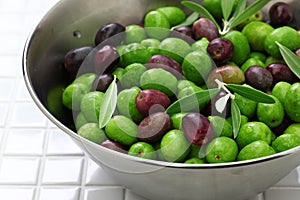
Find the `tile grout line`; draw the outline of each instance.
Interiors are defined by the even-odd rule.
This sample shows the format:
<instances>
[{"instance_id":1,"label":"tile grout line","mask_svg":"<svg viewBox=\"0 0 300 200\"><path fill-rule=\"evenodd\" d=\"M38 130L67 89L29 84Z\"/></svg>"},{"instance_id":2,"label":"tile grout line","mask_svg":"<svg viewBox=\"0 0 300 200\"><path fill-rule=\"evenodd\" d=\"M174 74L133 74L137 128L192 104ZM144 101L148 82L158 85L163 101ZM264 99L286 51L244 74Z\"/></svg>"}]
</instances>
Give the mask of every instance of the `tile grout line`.
<instances>
[{"instance_id":1,"label":"tile grout line","mask_svg":"<svg viewBox=\"0 0 300 200\"><path fill-rule=\"evenodd\" d=\"M89 161L86 155L84 153L83 157L83 161L84 159L82 169L81 184L80 183L81 188L80 189L79 200L84 200L85 192L86 184L84 183L86 183L88 171Z\"/></svg>"},{"instance_id":2,"label":"tile grout line","mask_svg":"<svg viewBox=\"0 0 300 200\"><path fill-rule=\"evenodd\" d=\"M2 169L2 165L4 156L4 152L6 147L6 143L7 139L8 131L10 127L9 121L11 117L11 112L10 112L15 104L16 98L13 94L15 94L17 89L17 84L18 80L17 76L13 76L15 77L8 77L14 79L14 84L12 90L13 92L11 93L9 98L10 100L6 102L8 105L8 109L5 117L4 124L2 140L0 144L1 144L0 147L0 170Z\"/></svg>"},{"instance_id":3,"label":"tile grout line","mask_svg":"<svg viewBox=\"0 0 300 200\"><path fill-rule=\"evenodd\" d=\"M40 159L39 169L38 171L37 180L35 188L36 188L35 191L33 199L35 200L39 200L41 190L42 186L42 182L45 166L47 155L47 150L49 142L49 134L50 128L49 121L47 121L47 125L45 129L45 135L43 145L43 150L42 155Z\"/></svg>"}]
</instances>

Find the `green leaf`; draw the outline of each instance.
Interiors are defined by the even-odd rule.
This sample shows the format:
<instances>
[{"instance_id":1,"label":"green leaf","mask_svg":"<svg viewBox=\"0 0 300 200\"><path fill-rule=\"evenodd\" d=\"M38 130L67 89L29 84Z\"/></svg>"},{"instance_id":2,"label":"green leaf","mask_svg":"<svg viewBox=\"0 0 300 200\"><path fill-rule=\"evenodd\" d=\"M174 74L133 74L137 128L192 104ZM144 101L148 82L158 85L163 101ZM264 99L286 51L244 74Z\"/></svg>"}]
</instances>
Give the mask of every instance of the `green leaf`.
<instances>
[{"instance_id":1,"label":"green leaf","mask_svg":"<svg viewBox=\"0 0 300 200\"><path fill-rule=\"evenodd\" d=\"M239 25L245 21L253 15L255 14L265 6L270 0L258 0L256 1L244 10L245 11L241 13L237 16L233 18L232 18L230 26L231 28Z\"/></svg>"},{"instance_id":2,"label":"green leaf","mask_svg":"<svg viewBox=\"0 0 300 200\"><path fill-rule=\"evenodd\" d=\"M269 95L265 93L250 86L234 84L227 84L226 87L227 87L231 90L241 95L242 96L254 101L264 103L275 103L274 99Z\"/></svg>"},{"instance_id":3,"label":"green leaf","mask_svg":"<svg viewBox=\"0 0 300 200\"><path fill-rule=\"evenodd\" d=\"M245 10L247 2L246 0L239 0L236 8L232 17L233 18L237 17L239 15Z\"/></svg>"},{"instance_id":4,"label":"green leaf","mask_svg":"<svg viewBox=\"0 0 300 200\"><path fill-rule=\"evenodd\" d=\"M236 138L238 135L240 129L241 123L241 113L239 108L237 104L234 99L232 99L231 104L231 109L232 125L234 138Z\"/></svg>"},{"instance_id":5,"label":"green leaf","mask_svg":"<svg viewBox=\"0 0 300 200\"><path fill-rule=\"evenodd\" d=\"M279 46L279 49L284 60L293 73L299 78L300 78L300 59L296 54L286 47L282 45L278 42L275 43Z\"/></svg>"},{"instance_id":6,"label":"green leaf","mask_svg":"<svg viewBox=\"0 0 300 200\"><path fill-rule=\"evenodd\" d=\"M100 129L104 128L111 118L115 110L117 102L117 91L116 76L114 76L114 80L113 81L108 88L104 95L102 103L100 107L99 122L99 127Z\"/></svg>"},{"instance_id":7,"label":"green leaf","mask_svg":"<svg viewBox=\"0 0 300 200\"><path fill-rule=\"evenodd\" d=\"M180 99L176 101L167 108L166 113L168 114L172 114L189 111L196 108L194 107L197 106L199 107L199 105L206 103L214 96L219 92L219 89L215 88L215 89L204 90L202 91L196 92L190 95Z\"/></svg>"},{"instance_id":8,"label":"green leaf","mask_svg":"<svg viewBox=\"0 0 300 200\"><path fill-rule=\"evenodd\" d=\"M193 24L199 17L199 13L195 12L194 12L188 17L187 17L185 21L180 24L177 25L171 28L171 30L173 30L180 27L185 26L189 26Z\"/></svg>"},{"instance_id":9,"label":"green leaf","mask_svg":"<svg viewBox=\"0 0 300 200\"><path fill-rule=\"evenodd\" d=\"M228 20L232 11L234 6L235 0L223 0L222 2L221 0L221 5L223 14L223 18L226 22Z\"/></svg>"},{"instance_id":10,"label":"green leaf","mask_svg":"<svg viewBox=\"0 0 300 200\"><path fill-rule=\"evenodd\" d=\"M212 21L216 26L219 31L221 30L220 26L219 25L214 18L210 13L208 10L207 10L201 5L191 1L182 1L181 4L198 13L202 16Z\"/></svg>"}]
</instances>

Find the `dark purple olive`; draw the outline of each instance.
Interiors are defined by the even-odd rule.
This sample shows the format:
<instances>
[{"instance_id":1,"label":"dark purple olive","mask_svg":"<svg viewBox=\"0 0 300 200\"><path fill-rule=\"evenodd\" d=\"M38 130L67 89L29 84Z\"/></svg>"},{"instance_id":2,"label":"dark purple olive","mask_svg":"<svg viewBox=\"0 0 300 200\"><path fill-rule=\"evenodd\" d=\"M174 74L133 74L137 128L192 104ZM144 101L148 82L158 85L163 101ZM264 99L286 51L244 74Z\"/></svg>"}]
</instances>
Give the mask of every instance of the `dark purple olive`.
<instances>
[{"instance_id":1,"label":"dark purple olive","mask_svg":"<svg viewBox=\"0 0 300 200\"><path fill-rule=\"evenodd\" d=\"M216 103L218 100L228 94L222 90L217 94L217 95L212 98L204 109L203 112L206 116L219 116L225 118L229 117L231 114L231 101L229 100L226 105L224 110L221 112L218 111L216 107Z\"/></svg>"},{"instance_id":2,"label":"dark purple olive","mask_svg":"<svg viewBox=\"0 0 300 200\"><path fill-rule=\"evenodd\" d=\"M76 75L79 70L80 67L85 59L88 55L93 49L93 47L89 46L85 46L83 47L77 48L69 51L65 56L64 60L64 64L65 68L70 74L75 75Z\"/></svg>"},{"instance_id":3,"label":"dark purple olive","mask_svg":"<svg viewBox=\"0 0 300 200\"><path fill-rule=\"evenodd\" d=\"M253 87L257 89L265 92L269 91L272 86L273 82L273 77L271 73L266 69L260 66L251 66L250 69L249 67L245 73L246 83Z\"/></svg>"},{"instance_id":4,"label":"dark purple olive","mask_svg":"<svg viewBox=\"0 0 300 200\"><path fill-rule=\"evenodd\" d=\"M152 89L146 89L148 90L144 90L140 91L136 97L136 106L143 116L147 117L150 113L151 114L158 112L164 112L167 107L171 104L171 101L167 95L160 91Z\"/></svg>"},{"instance_id":5,"label":"dark purple olive","mask_svg":"<svg viewBox=\"0 0 300 200\"><path fill-rule=\"evenodd\" d=\"M110 45L106 45L103 47L95 53L94 58L94 65L95 71L99 74L107 73L110 72L116 67L120 60L120 57L115 47L114 47Z\"/></svg>"},{"instance_id":6,"label":"dark purple olive","mask_svg":"<svg viewBox=\"0 0 300 200\"><path fill-rule=\"evenodd\" d=\"M170 33L169 37L172 37L179 38L185 41L191 45L195 42L194 38L194 34L192 28L188 26L181 26L183 27L179 27L175 29Z\"/></svg>"},{"instance_id":7,"label":"dark purple olive","mask_svg":"<svg viewBox=\"0 0 300 200\"><path fill-rule=\"evenodd\" d=\"M181 27L175 28L174 31L189 37L192 38L193 38L193 31L191 27L187 26L183 26Z\"/></svg>"},{"instance_id":8,"label":"dark purple olive","mask_svg":"<svg viewBox=\"0 0 300 200\"><path fill-rule=\"evenodd\" d=\"M198 40L204 37L205 37L210 41L218 37L219 37L218 29L217 28L215 24L210 20L206 18L201 18L194 22L194 23L192 28L194 35L195 40Z\"/></svg>"},{"instance_id":9,"label":"dark purple olive","mask_svg":"<svg viewBox=\"0 0 300 200\"><path fill-rule=\"evenodd\" d=\"M110 74L104 74L100 75L94 80L92 88L92 91L96 91L105 92L113 80L113 76Z\"/></svg>"},{"instance_id":10,"label":"dark purple olive","mask_svg":"<svg viewBox=\"0 0 300 200\"><path fill-rule=\"evenodd\" d=\"M290 119L286 118L284 118L282 122L279 126L276 127L271 129L273 133L277 136L278 136L282 135L287 127L292 124L292 121Z\"/></svg>"},{"instance_id":11,"label":"dark purple olive","mask_svg":"<svg viewBox=\"0 0 300 200\"><path fill-rule=\"evenodd\" d=\"M182 77L182 68L180 64L176 61L170 57L164 55L158 54L153 56L152 56L149 61L147 65L147 68L151 69L154 68L161 68L167 71L168 71L174 75L178 78L181 79Z\"/></svg>"},{"instance_id":12,"label":"dark purple olive","mask_svg":"<svg viewBox=\"0 0 300 200\"><path fill-rule=\"evenodd\" d=\"M271 25L275 27L285 26L289 24L292 21L293 17L293 12L289 4L288 4L284 2L277 2L270 7L269 12L269 16Z\"/></svg>"},{"instance_id":13,"label":"dark purple olive","mask_svg":"<svg viewBox=\"0 0 300 200\"><path fill-rule=\"evenodd\" d=\"M182 125L183 131L187 139L193 144L199 146L204 145L211 141L213 137L213 130L208 119L203 115L199 113L190 113L186 115L185 115L182 120Z\"/></svg>"},{"instance_id":14,"label":"dark purple olive","mask_svg":"<svg viewBox=\"0 0 300 200\"><path fill-rule=\"evenodd\" d=\"M126 151L124 147L119 143L115 141L107 140L105 140L105 141L100 144L100 145L109 149L117 151L122 153L126 153Z\"/></svg>"},{"instance_id":15,"label":"dark purple olive","mask_svg":"<svg viewBox=\"0 0 300 200\"><path fill-rule=\"evenodd\" d=\"M159 112L152 114L142 120L138 127L138 132L137 136L139 140L146 142L153 143L158 142L167 131L171 129L172 125L172 122L169 115L164 112Z\"/></svg>"},{"instance_id":16,"label":"dark purple olive","mask_svg":"<svg viewBox=\"0 0 300 200\"><path fill-rule=\"evenodd\" d=\"M211 41L208 46L207 51L212 58L216 63L224 63L230 60L232 57L234 49L233 43L229 40L225 38L216 38Z\"/></svg>"},{"instance_id":17,"label":"dark purple olive","mask_svg":"<svg viewBox=\"0 0 300 200\"><path fill-rule=\"evenodd\" d=\"M293 83L297 81L297 78L287 65L282 63L273 63L267 66L267 70L272 74L273 78L273 84L276 84L278 82L283 81L291 83Z\"/></svg>"},{"instance_id":18,"label":"dark purple olive","mask_svg":"<svg viewBox=\"0 0 300 200\"><path fill-rule=\"evenodd\" d=\"M119 34L120 33L125 32L125 27L120 24L116 23L110 23L100 28L95 37L95 44L96 46L108 39L115 35ZM113 40L111 45L116 46L121 43L124 39L125 38L125 34L120 34L117 38L113 38Z\"/></svg>"}]
</instances>

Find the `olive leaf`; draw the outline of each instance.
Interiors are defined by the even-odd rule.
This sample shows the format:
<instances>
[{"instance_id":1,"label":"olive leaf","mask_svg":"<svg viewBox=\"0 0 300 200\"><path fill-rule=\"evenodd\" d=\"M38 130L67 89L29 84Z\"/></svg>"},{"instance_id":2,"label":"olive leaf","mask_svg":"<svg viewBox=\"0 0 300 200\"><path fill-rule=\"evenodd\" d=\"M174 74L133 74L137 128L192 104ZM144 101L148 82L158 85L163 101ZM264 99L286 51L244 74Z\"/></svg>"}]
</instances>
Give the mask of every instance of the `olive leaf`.
<instances>
[{"instance_id":1,"label":"olive leaf","mask_svg":"<svg viewBox=\"0 0 300 200\"><path fill-rule=\"evenodd\" d=\"M236 138L238 134L241 124L241 112L239 107L235 100L235 96L231 92L231 91L249 99L253 100L257 102L266 103L275 103L275 100L269 95L263 92L253 88L251 86L234 84L227 84L217 79L215 80L217 84L219 89L223 89L227 94L216 102L216 108L219 112L224 110L226 106L229 99L231 99L231 112L232 122L233 132L234 138Z\"/></svg>"},{"instance_id":2,"label":"olive leaf","mask_svg":"<svg viewBox=\"0 0 300 200\"><path fill-rule=\"evenodd\" d=\"M166 109L166 113L171 115L172 114L188 111L189 111L195 108L195 105L198 106L202 104L206 103L214 96L219 92L219 89L215 88L215 89L204 90L202 91L196 92L192 94L182 98L176 101L172 104Z\"/></svg>"},{"instance_id":3,"label":"olive leaf","mask_svg":"<svg viewBox=\"0 0 300 200\"><path fill-rule=\"evenodd\" d=\"M235 0L225 0L221 1L222 12L223 14L223 18L226 22L228 20L232 11L234 6Z\"/></svg>"},{"instance_id":4,"label":"olive leaf","mask_svg":"<svg viewBox=\"0 0 300 200\"><path fill-rule=\"evenodd\" d=\"M238 135L240 129L241 123L241 113L239 108L237 104L233 98L231 101L231 113L232 121L233 135L235 139Z\"/></svg>"},{"instance_id":5,"label":"olive leaf","mask_svg":"<svg viewBox=\"0 0 300 200\"><path fill-rule=\"evenodd\" d=\"M104 95L101 106L100 105L99 120L99 127L100 129L104 128L111 118L115 110L117 102L117 91L116 76L114 76L114 79L108 88Z\"/></svg>"},{"instance_id":6,"label":"olive leaf","mask_svg":"<svg viewBox=\"0 0 300 200\"><path fill-rule=\"evenodd\" d=\"M199 13L201 16L206 18L212 21L216 26L219 31L221 30L220 26L219 25L209 11L206 9L201 5L191 1L182 1L181 4L189 8L193 11Z\"/></svg>"},{"instance_id":7,"label":"olive leaf","mask_svg":"<svg viewBox=\"0 0 300 200\"><path fill-rule=\"evenodd\" d=\"M241 14L245 9L246 7L247 1L245 0L239 0L236 8L233 14L232 18L234 18Z\"/></svg>"},{"instance_id":8,"label":"olive leaf","mask_svg":"<svg viewBox=\"0 0 300 200\"><path fill-rule=\"evenodd\" d=\"M246 85L230 84L228 84L225 86L234 92L235 92L241 95L242 96L254 101L264 103L275 103L275 100L269 95L265 93L250 86Z\"/></svg>"},{"instance_id":9,"label":"olive leaf","mask_svg":"<svg viewBox=\"0 0 300 200\"><path fill-rule=\"evenodd\" d=\"M171 28L171 30L173 30L180 27L185 26L189 26L193 24L199 17L199 13L195 12L194 12L189 16L187 17L185 21L182 22L182 23Z\"/></svg>"},{"instance_id":10,"label":"olive leaf","mask_svg":"<svg viewBox=\"0 0 300 200\"><path fill-rule=\"evenodd\" d=\"M230 31L230 30L244 22L264 7L270 0L257 0L253 3L250 6L246 7L246 1L244 0L239 0L236 9L233 14L231 18L230 19L230 15L233 9L234 4L234 0L226 0L222 1L221 0L221 4L223 15L223 25L222 29L211 14L207 9L201 5L191 1L182 1L181 4L198 13L202 16L210 20L215 24L221 35L224 35Z\"/></svg>"},{"instance_id":11,"label":"olive leaf","mask_svg":"<svg viewBox=\"0 0 300 200\"><path fill-rule=\"evenodd\" d=\"M300 78L300 58L293 52L289 49L278 42L275 43L279 46L279 48L280 52L284 60L293 73L299 78Z\"/></svg>"},{"instance_id":12,"label":"olive leaf","mask_svg":"<svg viewBox=\"0 0 300 200\"><path fill-rule=\"evenodd\" d=\"M270 0L258 0L256 1L245 9L242 13L241 11L240 14L231 19L230 26L231 28L235 27L239 25L255 14L265 6Z\"/></svg>"}]
</instances>

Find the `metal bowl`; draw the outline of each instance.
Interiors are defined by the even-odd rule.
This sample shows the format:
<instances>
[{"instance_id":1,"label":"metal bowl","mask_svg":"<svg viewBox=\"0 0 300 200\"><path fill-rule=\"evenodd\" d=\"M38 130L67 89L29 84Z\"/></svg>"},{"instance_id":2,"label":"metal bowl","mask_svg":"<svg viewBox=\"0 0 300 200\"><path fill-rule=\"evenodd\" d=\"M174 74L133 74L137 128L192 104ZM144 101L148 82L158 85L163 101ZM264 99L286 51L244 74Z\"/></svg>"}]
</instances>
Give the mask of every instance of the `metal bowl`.
<instances>
[{"instance_id":1,"label":"metal bowl","mask_svg":"<svg viewBox=\"0 0 300 200\"><path fill-rule=\"evenodd\" d=\"M97 163L120 184L149 199L160 199L169 200L189 199L206 200L221 199L242 200L251 198L264 191L284 177L300 164L300 147L270 156L252 160L218 164L187 164L173 163L143 159L130 156L110 150L86 140L79 136L70 128L73 122L72 114L61 105L61 92L68 82L61 62L66 52L71 49L85 45L93 45L95 34L99 27L109 22L118 22L125 25L141 22L146 12L163 5L175 5L180 6L180 0L154 0L150 1L140 0L112 0L108 1L102 0L62 0L51 9L32 32L25 46L23 58L23 70L25 82L33 100L43 113L55 124L75 141L79 147ZM291 3L296 14L300 13L295 9L300 9L300 1L285 1ZM295 16L295 24L300 24L299 16Z\"/></svg>"}]
</instances>

